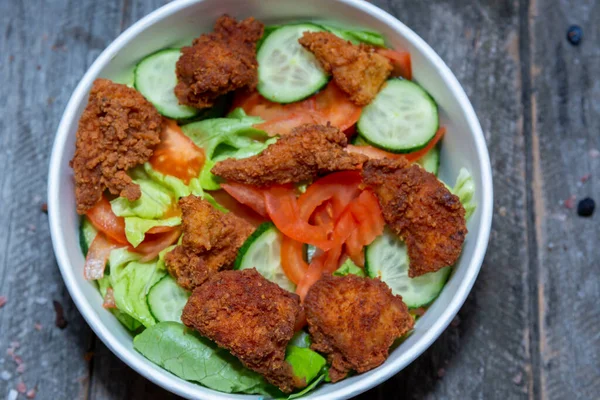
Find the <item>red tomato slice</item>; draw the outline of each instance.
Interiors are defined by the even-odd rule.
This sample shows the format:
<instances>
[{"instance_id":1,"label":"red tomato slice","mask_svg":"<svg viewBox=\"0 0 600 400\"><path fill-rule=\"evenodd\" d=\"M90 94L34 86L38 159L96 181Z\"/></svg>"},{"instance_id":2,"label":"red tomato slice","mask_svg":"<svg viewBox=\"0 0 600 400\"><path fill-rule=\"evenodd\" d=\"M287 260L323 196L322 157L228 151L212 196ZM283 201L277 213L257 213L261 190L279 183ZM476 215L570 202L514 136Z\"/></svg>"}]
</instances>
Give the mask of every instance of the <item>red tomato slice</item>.
<instances>
[{"instance_id":1,"label":"red tomato slice","mask_svg":"<svg viewBox=\"0 0 600 400\"><path fill-rule=\"evenodd\" d=\"M397 51L383 48L379 48L375 51L381 55L387 58L391 61L393 69L392 76L398 77L402 77L409 80L412 80L412 69L411 58L410 53L401 51Z\"/></svg>"},{"instance_id":2,"label":"red tomato slice","mask_svg":"<svg viewBox=\"0 0 600 400\"><path fill-rule=\"evenodd\" d=\"M86 215L95 228L102 232L112 240L115 242L122 244L128 244L125 234L125 225L124 218L116 216L113 212L109 201L103 196L99 202L86 213Z\"/></svg>"},{"instance_id":3,"label":"red tomato slice","mask_svg":"<svg viewBox=\"0 0 600 400\"><path fill-rule=\"evenodd\" d=\"M337 219L348 203L360 193L359 185L363 182L359 171L343 171L328 175L316 181L307 188L306 192L301 195L298 200L298 204L300 208L300 217L307 222L318 206L328 200L331 200L333 209L333 220Z\"/></svg>"},{"instance_id":4,"label":"red tomato slice","mask_svg":"<svg viewBox=\"0 0 600 400\"><path fill-rule=\"evenodd\" d=\"M112 287L108 287L106 293L104 297L103 306L106 309L115 309L117 308Z\"/></svg>"},{"instance_id":5,"label":"red tomato slice","mask_svg":"<svg viewBox=\"0 0 600 400\"><path fill-rule=\"evenodd\" d=\"M361 114L362 108L357 106L349 99L348 95L339 88L332 79L325 89L315 95L316 105L316 110L323 114L325 124L329 122L343 131L347 130L356 124Z\"/></svg>"},{"instance_id":6,"label":"red tomato slice","mask_svg":"<svg viewBox=\"0 0 600 400\"><path fill-rule=\"evenodd\" d=\"M193 141L185 135L175 121L165 118L162 131L160 137L161 142L157 145L149 162L156 171L179 178L188 184L191 179L198 177L204 163L205 159L204 151L195 145Z\"/></svg>"},{"instance_id":7,"label":"red tomato slice","mask_svg":"<svg viewBox=\"0 0 600 400\"><path fill-rule=\"evenodd\" d=\"M440 127L433 138L423 149L411 153L405 154L406 160L413 162L419 159L429 152L442 138L446 132L446 127Z\"/></svg>"},{"instance_id":8,"label":"red tomato slice","mask_svg":"<svg viewBox=\"0 0 600 400\"><path fill-rule=\"evenodd\" d=\"M359 239L359 234L358 230L354 230L347 240L345 244L345 249L348 255L351 259L357 266L364 267L364 257L363 246Z\"/></svg>"},{"instance_id":9,"label":"red tomato slice","mask_svg":"<svg viewBox=\"0 0 600 400\"><path fill-rule=\"evenodd\" d=\"M300 282L308 270L308 265L304 259L303 250L303 243L294 240L284 235L281 245L281 261L284 272L289 279L296 284Z\"/></svg>"},{"instance_id":10,"label":"red tomato slice","mask_svg":"<svg viewBox=\"0 0 600 400\"><path fill-rule=\"evenodd\" d=\"M334 222L334 214L332 202L328 200L316 208L311 218L310 222L315 225L325 227L329 238L329 235L333 233L335 225Z\"/></svg>"},{"instance_id":11,"label":"red tomato slice","mask_svg":"<svg viewBox=\"0 0 600 400\"><path fill-rule=\"evenodd\" d=\"M300 298L303 303L305 298L308 291L313 284L321 278L323 271L324 257L315 257L312 261L303 277L296 287L296 293Z\"/></svg>"},{"instance_id":12,"label":"red tomato slice","mask_svg":"<svg viewBox=\"0 0 600 400\"><path fill-rule=\"evenodd\" d=\"M317 112L311 114L304 112L294 112L273 118L263 123L254 125L255 128L266 131L270 136L281 135L289 135L293 129L304 124L320 124L322 121Z\"/></svg>"},{"instance_id":13,"label":"red tomato slice","mask_svg":"<svg viewBox=\"0 0 600 400\"><path fill-rule=\"evenodd\" d=\"M218 203L237 216L247 221L255 227L257 227L261 224L267 221L266 217L259 214L254 210L238 201L225 190L219 190L209 192ZM264 207L264 197L261 196L261 200ZM266 209L265 214L266 216Z\"/></svg>"},{"instance_id":14,"label":"red tomato slice","mask_svg":"<svg viewBox=\"0 0 600 400\"><path fill-rule=\"evenodd\" d=\"M324 250L328 250L331 246L331 242L327 240L327 233L324 228L311 225L308 222L308 218L304 219L300 217L300 213L296 196L293 189L287 186L274 186L264 191L265 202L268 215L279 230L284 234L293 239L303 243L311 244Z\"/></svg>"},{"instance_id":15,"label":"red tomato slice","mask_svg":"<svg viewBox=\"0 0 600 400\"><path fill-rule=\"evenodd\" d=\"M221 184L222 189L240 203L249 207L261 216L266 217L267 213L263 191L253 186L237 183L230 182Z\"/></svg>"},{"instance_id":16,"label":"red tomato slice","mask_svg":"<svg viewBox=\"0 0 600 400\"><path fill-rule=\"evenodd\" d=\"M89 247L84 266L84 278L87 280L94 280L101 279L104 275L105 266L112 250L123 246L108 239L106 237L102 232L99 232L94 239Z\"/></svg>"},{"instance_id":17,"label":"red tomato slice","mask_svg":"<svg viewBox=\"0 0 600 400\"><path fill-rule=\"evenodd\" d=\"M144 255L140 261L145 262L152 260L164 249L177 242L181 233L181 227L177 226L172 230L167 232L154 234L147 234L143 242L131 251Z\"/></svg>"}]
</instances>

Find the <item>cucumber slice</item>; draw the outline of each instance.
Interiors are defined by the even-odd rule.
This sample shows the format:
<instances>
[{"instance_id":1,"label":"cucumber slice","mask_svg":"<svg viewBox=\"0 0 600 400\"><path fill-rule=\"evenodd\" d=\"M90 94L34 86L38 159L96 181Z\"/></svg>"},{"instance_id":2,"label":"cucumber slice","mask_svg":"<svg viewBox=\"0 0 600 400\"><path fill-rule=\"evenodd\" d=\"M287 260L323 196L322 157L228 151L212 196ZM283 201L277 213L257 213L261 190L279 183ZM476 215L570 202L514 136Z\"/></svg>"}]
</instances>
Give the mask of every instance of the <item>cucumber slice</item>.
<instances>
[{"instance_id":1,"label":"cucumber slice","mask_svg":"<svg viewBox=\"0 0 600 400\"><path fill-rule=\"evenodd\" d=\"M150 312L158 322L169 321L181 322L181 317L182 311L187 302L190 293L178 286L175 280L170 275L166 275L150 288L147 297L147 301Z\"/></svg>"},{"instance_id":2,"label":"cucumber slice","mask_svg":"<svg viewBox=\"0 0 600 400\"><path fill-rule=\"evenodd\" d=\"M89 220L88 218L84 216L81 221L80 228L79 236L80 246L84 257L87 256L88 251L91 244L98 232L97 230Z\"/></svg>"},{"instance_id":3,"label":"cucumber slice","mask_svg":"<svg viewBox=\"0 0 600 400\"><path fill-rule=\"evenodd\" d=\"M388 285L394 294L400 295L409 308L416 308L430 304L439 294L447 281L451 271L451 267L446 267L436 272L427 274L414 278L408 277L409 262L406 245L392 232L386 229L383 234L377 238L365 249L365 268L368 276L372 278L379 278Z\"/></svg>"},{"instance_id":4,"label":"cucumber slice","mask_svg":"<svg viewBox=\"0 0 600 400\"><path fill-rule=\"evenodd\" d=\"M169 118L181 120L191 118L197 115L200 111L194 108L186 106L180 104L174 93L174 89L177 83L177 79L175 71L176 64L180 56L180 49L165 49L148 56L139 62L135 70L135 79L134 84L136 89L149 101L155 106L159 113Z\"/></svg>"},{"instance_id":5,"label":"cucumber slice","mask_svg":"<svg viewBox=\"0 0 600 400\"><path fill-rule=\"evenodd\" d=\"M423 167L426 171L432 173L437 176L439 168L440 158L439 153L440 155L439 145L433 148L429 151L416 162Z\"/></svg>"},{"instance_id":6,"label":"cucumber slice","mask_svg":"<svg viewBox=\"0 0 600 400\"><path fill-rule=\"evenodd\" d=\"M281 247L282 235L271 222L261 224L256 230L245 242L240 249L233 268L237 270L241 269L254 268L265 278L277 284L284 289L293 292L296 286L286 276L281 264Z\"/></svg>"},{"instance_id":7,"label":"cucumber slice","mask_svg":"<svg viewBox=\"0 0 600 400\"><path fill-rule=\"evenodd\" d=\"M389 79L386 85L369 105L364 108L357 125L359 135L366 141L371 144L389 151L399 153L413 152L422 148L433 138L439 126L439 122L437 105L430 95L418 85L412 81L396 79Z\"/></svg>"},{"instance_id":8,"label":"cucumber slice","mask_svg":"<svg viewBox=\"0 0 600 400\"><path fill-rule=\"evenodd\" d=\"M274 102L281 103L288 103L301 100L311 95L320 89L328 82L329 78L313 54L301 46L298 40L306 31L315 32L324 30L320 27L310 24L299 24L297 25L288 25L278 28L267 36L257 53L258 69L258 84L257 89L261 95Z\"/></svg>"}]
</instances>

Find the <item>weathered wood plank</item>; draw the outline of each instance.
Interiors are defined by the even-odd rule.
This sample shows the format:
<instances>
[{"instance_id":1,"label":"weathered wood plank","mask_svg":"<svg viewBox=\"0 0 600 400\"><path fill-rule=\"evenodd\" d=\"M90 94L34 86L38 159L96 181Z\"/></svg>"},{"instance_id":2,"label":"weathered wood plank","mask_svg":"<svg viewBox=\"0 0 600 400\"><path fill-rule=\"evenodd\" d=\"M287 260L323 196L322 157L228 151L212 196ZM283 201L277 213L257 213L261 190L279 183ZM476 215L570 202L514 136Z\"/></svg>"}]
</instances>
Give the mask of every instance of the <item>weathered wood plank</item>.
<instances>
[{"instance_id":1,"label":"weathered wood plank","mask_svg":"<svg viewBox=\"0 0 600 400\"><path fill-rule=\"evenodd\" d=\"M425 39L447 63L463 85L480 119L489 147L494 171L495 211L492 233L486 258L479 277L456 322L418 359L392 379L360 397L386 399L394 396L413 399L432 398L526 398L531 386L531 358L529 346L529 316L527 308L529 297L527 281L528 265L525 195L525 158L520 69L521 55L519 51L520 33L519 3L514 1L473 2L454 0L422 2L394 1L377 1L373 2L391 12Z\"/></svg>"},{"instance_id":2,"label":"weathered wood plank","mask_svg":"<svg viewBox=\"0 0 600 400\"><path fill-rule=\"evenodd\" d=\"M2 211L0 215L0 295L7 296L8 302L0 311L0 396L4 396L21 381L29 388L37 388L40 397L50 399L72 399L85 396L88 389L89 367L83 355L91 345L91 332L69 298L56 265L50 242L46 215L39 208L45 200L49 151L60 116L72 91L93 58L107 45L114 35L100 19L90 23L89 15L115 16L113 2L45 1L28 1L0 2L0 86L4 90L0 100L0 200ZM54 325L53 299L63 305L68 325L63 331ZM20 347L14 351L23 361L22 373L17 372L17 364L6 351L12 341L19 341Z\"/></svg>"},{"instance_id":3,"label":"weathered wood plank","mask_svg":"<svg viewBox=\"0 0 600 400\"><path fill-rule=\"evenodd\" d=\"M573 194L577 200L590 196L598 200L600 196L598 180L600 161L597 151L600 147L600 48L598 44L600 40L600 4L596 1L563 1L539 0L532 2L531 12L534 23L532 31L532 90L531 94L533 129L532 151L533 159L533 182L538 239L539 263L539 347L541 366L539 373L541 397L551 399L577 398L584 399L597 398L600 391L600 338L597 328L600 324L600 311L597 300L600 289L599 261L600 259L598 213L592 218L578 218L575 209L567 209L563 202ZM566 39L566 31L571 24L578 24L583 28L584 38L579 47L572 46ZM592 177L585 183L580 179L590 173Z\"/></svg>"}]
</instances>

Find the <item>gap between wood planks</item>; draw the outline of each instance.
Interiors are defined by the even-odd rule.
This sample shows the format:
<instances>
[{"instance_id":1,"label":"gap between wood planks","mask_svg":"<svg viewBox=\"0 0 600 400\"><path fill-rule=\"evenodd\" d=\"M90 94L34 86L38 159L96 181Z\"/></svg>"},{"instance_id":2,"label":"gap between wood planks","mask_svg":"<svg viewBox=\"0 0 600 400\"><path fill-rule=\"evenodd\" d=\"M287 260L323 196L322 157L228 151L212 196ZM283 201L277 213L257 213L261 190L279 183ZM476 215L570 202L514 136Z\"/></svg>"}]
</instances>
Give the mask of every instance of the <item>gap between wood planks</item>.
<instances>
[{"instance_id":1,"label":"gap between wood planks","mask_svg":"<svg viewBox=\"0 0 600 400\"><path fill-rule=\"evenodd\" d=\"M525 145L525 173L526 189L525 193L528 259L528 270L527 277L529 297L528 311L530 324L527 339L528 343L527 348L529 352L531 363L527 372L529 382L528 393L530 399L546 399L545 384L542 371L541 356L544 340L543 325L545 296L539 273L539 251L542 247L543 233L541 228L544 215L543 184L541 169L539 139L536 122L537 108L536 98L533 89L534 68L533 58L534 38L533 31L536 7L536 0L521 0L519 12L519 46L521 89L521 97L523 108L522 132Z\"/></svg>"}]
</instances>

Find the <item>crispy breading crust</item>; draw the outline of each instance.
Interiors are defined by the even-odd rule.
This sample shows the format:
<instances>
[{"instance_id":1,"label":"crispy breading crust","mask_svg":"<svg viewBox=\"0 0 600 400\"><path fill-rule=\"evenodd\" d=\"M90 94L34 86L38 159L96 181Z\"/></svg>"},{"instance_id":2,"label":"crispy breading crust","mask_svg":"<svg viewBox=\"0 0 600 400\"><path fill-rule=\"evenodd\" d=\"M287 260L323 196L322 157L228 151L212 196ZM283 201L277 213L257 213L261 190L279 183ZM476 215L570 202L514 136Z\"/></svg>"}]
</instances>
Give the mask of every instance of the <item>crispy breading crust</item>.
<instances>
[{"instance_id":1,"label":"crispy breading crust","mask_svg":"<svg viewBox=\"0 0 600 400\"><path fill-rule=\"evenodd\" d=\"M105 189L109 189L112 194L124 197L131 201L138 199L141 195L141 190L126 173L127 170L145 162L151 157L154 146L160 142L159 136L162 128L162 118L153 106L137 91L124 85L114 83L106 79L96 79L91 89L87 105L80 119L76 139L76 150L70 165L74 170L77 210L78 214L84 214L100 200Z\"/></svg>"},{"instance_id":2,"label":"crispy breading crust","mask_svg":"<svg viewBox=\"0 0 600 400\"><path fill-rule=\"evenodd\" d=\"M385 220L394 232L406 243L410 262L409 277L416 277L454 264L462 251L462 246L467 232L465 216L465 210L458 197L454 195L433 175L416 164L409 165L405 160L380 159L366 161L363 170L363 181L374 190L380 202Z\"/></svg>"},{"instance_id":3,"label":"crispy breading crust","mask_svg":"<svg viewBox=\"0 0 600 400\"><path fill-rule=\"evenodd\" d=\"M327 354L330 364L329 375L334 382L344 379L350 370L362 373L381 365L388 357L390 347L395 340L411 330L414 322L400 296L394 296L388 286L378 279L364 278L353 275L349 275L341 277L326 275L310 288L304 302L309 331L312 341L311 349Z\"/></svg>"},{"instance_id":4,"label":"crispy breading crust","mask_svg":"<svg viewBox=\"0 0 600 400\"><path fill-rule=\"evenodd\" d=\"M264 187L276 184L296 183L313 178L320 174L337 171L348 170L358 170L367 158L363 155L347 153L343 148L347 146L347 137L335 127L330 126L306 124L293 129L291 133L283 137L256 156L243 159L229 159L216 163L211 172L216 175L231 181Z\"/></svg>"},{"instance_id":5,"label":"crispy breading crust","mask_svg":"<svg viewBox=\"0 0 600 400\"><path fill-rule=\"evenodd\" d=\"M263 277L253 268L239 271L224 271L212 276L206 283L194 290L183 311L182 320L185 325L192 327L237 357L249 368L265 376L268 381L287 393L306 385L303 379L295 377L291 365L285 361L285 350L294 333L294 326L301 310L298 296L283 289Z\"/></svg>"},{"instance_id":6,"label":"crispy breading crust","mask_svg":"<svg viewBox=\"0 0 600 400\"><path fill-rule=\"evenodd\" d=\"M254 229L251 224L231 213L224 213L216 209L209 203L199 197L192 195L179 199L179 205L182 211L182 218L183 236L182 243L166 255L165 262L170 273L181 287L190 290L202 284L212 275L223 269L230 268L235 260L239 249Z\"/></svg>"},{"instance_id":7,"label":"crispy breading crust","mask_svg":"<svg viewBox=\"0 0 600 400\"><path fill-rule=\"evenodd\" d=\"M258 80L257 76L256 43L262 37L264 28L263 24L251 17L239 22L227 15L223 15L216 21L213 33L204 34L194 40L192 46L182 48L182 53L176 65L176 71L178 82L175 88L175 93L180 103L198 108L206 108L212 106L217 97L243 87L254 89Z\"/></svg>"},{"instance_id":8,"label":"crispy breading crust","mask_svg":"<svg viewBox=\"0 0 600 400\"><path fill-rule=\"evenodd\" d=\"M392 65L388 59L376 53L372 47L363 45L357 46L329 32L305 32L299 40L300 44L313 53L326 71L332 73L334 80L339 87L350 96L351 101L360 106L368 105L377 94L392 71Z\"/></svg>"}]
</instances>

